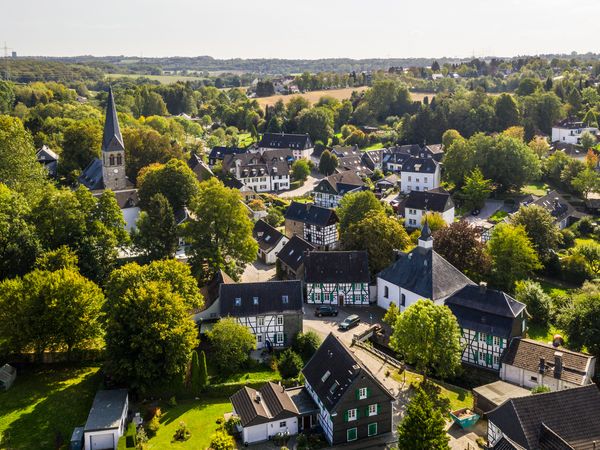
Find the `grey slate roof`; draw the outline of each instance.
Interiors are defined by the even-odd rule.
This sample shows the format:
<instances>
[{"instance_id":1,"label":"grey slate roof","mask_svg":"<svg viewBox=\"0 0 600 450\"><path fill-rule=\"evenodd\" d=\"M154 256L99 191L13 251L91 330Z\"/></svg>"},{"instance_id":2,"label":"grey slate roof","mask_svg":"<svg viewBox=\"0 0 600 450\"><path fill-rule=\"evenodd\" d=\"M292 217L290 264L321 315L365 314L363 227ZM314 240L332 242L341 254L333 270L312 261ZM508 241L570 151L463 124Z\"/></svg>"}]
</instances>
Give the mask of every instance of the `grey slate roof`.
<instances>
[{"instance_id":1,"label":"grey slate roof","mask_svg":"<svg viewBox=\"0 0 600 450\"><path fill-rule=\"evenodd\" d=\"M78 179L79 183L85 186L91 190L97 190L104 189L103 175L102 168L102 161L98 158L94 158L90 163L84 170Z\"/></svg>"},{"instance_id":2,"label":"grey slate roof","mask_svg":"<svg viewBox=\"0 0 600 450\"><path fill-rule=\"evenodd\" d=\"M595 358L587 354L573 351L560 347L557 348L552 345L528 339L513 339L510 345L502 360L503 364L514 366L523 369L534 372L538 372L540 368L540 358L544 358L546 368L545 375L555 377L555 353L560 352L562 356L562 370L559 375L559 379L571 383L582 385L584 384L588 367L593 367L595 363Z\"/></svg>"},{"instance_id":3,"label":"grey slate roof","mask_svg":"<svg viewBox=\"0 0 600 450\"><path fill-rule=\"evenodd\" d=\"M557 223L567 218L579 219L587 214L585 214L578 211L560 194L554 190L536 200L531 204L543 207L545 209L554 217Z\"/></svg>"},{"instance_id":4,"label":"grey slate roof","mask_svg":"<svg viewBox=\"0 0 600 450\"><path fill-rule=\"evenodd\" d=\"M259 390L245 386L234 394L230 399L235 411L240 418L241 424L244 427L251 426L294 417L299 414L298 410L295 404L287 394L283 386L270 382L262 386Z\"/></svg>"},{"instance_id":5,"label":"grey slate roof","mask_svg":"<svg viewBox=\"0 0 600 450\"><path fill-rule=\"evenodd\" d=\"M442 213L449 210L455 206L449 192L441 187L426 191L411 191L408 195L404 203L404 207L407 208L423 210Z\"/></svg>"},{"instance_id":6,"label":"grey slate roof","mask_svg":"<svg viewBox=\"0 0 600 450\"><path fill-rule=\"evenodd\" d=\"M236 147L229 147L217 146L212 148L209 154L209 160L223 160L226 155L237 154L243 154L247 153L247 149L244 149Z\"/></svg>"},{"instance_id":7,"label":"grey slate roof","mask_svg":"<svg viewBox=\"0 0 600 450\"><path fill-rule=\"evenodd\" d=\"M266 148L279 148L302 149L308 149L314 147L308 134L271 133L264 133L261 140L258 145L259 147Z\"/></svg>"},{"instance_id":8,"label":"grey slate roof","mask_svg":"<svg viewBox=\"0 0 600 450\"><path fill-rule=\"evenodd\" d=\"M139 203L138 190L136 189L125 189L127 190L116 191L114 192L117 203L120 209L130 208L137 207Z\"/></svg>"},{"instance_id":9,"label":"grey slate roof","mask_svg":"<svg viewBox=\"0 0 600 450\"><path fill-rule=\"evenodd\" d=\"M471 280L453 266L434 250L418 246L408 253L402 253L394 263L379 273L378 277L423 297L436 301L442 300L466 285L473 284Z\"/></svg>"},{"instance_id":10,"label":"grey slate roof","mask_svg":"<svg viewBox=\"0 0 600 450\"><path fill-rule=\"evenodd\" d=\"M372 170L368 166L364 164L362 157L359 155L351 155L338 158L338 167L336 168L336 172L351 171L361 176L369 176L373 174Z\"/></svg>"},{"instance_id":11,"label":"grey slate roof","mask_svg":"<svg viewBox=\"0 0 600 450\"><path fill-rule=\"evenodd\" d=\"M270 225L266 222L260 218L255 224L253 231L253 237L257 242L261 250L268 252L275 247L284 237L282 233Z\"/></svg>"},{"instance_id":12,"label":"grey slate roof","mask_svg":"<svg viewBox=\"0 0 600 450\"><path fill-rule=\"evenodd\" d=\"M468 285L450 295L445 301L445 305L449 307L457 319L461 327L501 337L510 338L513 327L513 320L525 310L525 305L517 301L506 293L480 286Z\"/></svg>"},{"instance_id":13,"label":"grey slate roof","mask_svg":"<svg viewBox=\"0 0 600 450\"><path fill-rule=\"evenodd\" d=\"M312 251L304 258L305 270L305 279L306 283L368 283L370 279L368 265L368 256L366 251Z\"/></svg>"},{"instance_id":14,"label":"grey slate roof","mask_svg":"<svg viewBox=\"0 0 600 450\"><path fill-rule=\"evenodd\" d=\"M339 220L334 209L326 208L317 205L292 201L292 202L285 212L285 218L290 220L323 227L337 223Z\"/></svg>"},{"instance_id":15,"label":"grey slate roof","mask_svg":"<svg viewBox=\"0 0 600 450\"><path fill-rule=\"evenodd\" d=\"M106 114L102 144L102 151L113 151L124 150L124 144L120 129L113 93L112 89L109 85L108 99L107 100Z\"/></svg>"},{"instance_id":16,"label":"grey slate roof","mask_svg":"<svg viewBox=\"0 0 600 450\"><path fill-rule=\"evenodd\" d=\"M392 399L394 398L390 393L368 369L361 364L348 349L334 334L330 333L306 365L302 371L306 381L312 388L325 407L330 412L334 411L338 402L357 380L366 377L370 379L387 395ZM322 380L327 371L329 374L324 381ZM337 388L332 391L334 383L338 384Z\"/></svg>"},{"instance_id":17,"label":"grey slate roof","mask_svg":"<svg viewBox=\"0 0 600 450\"><path fill-rule=\"evenodd\" d=\"M409 157L402 165L402 172L424 173L431 174L435 173L437 169L439 163L432 158L427 158Z\"/></svg>"},{"instance_id":18,"label":"grey slate roof","mask_svg":"<svg viewBox=\"0 0 600 450\"><path fill-rule=\"evenodd\" d=\"M288 175L292 156L273 154L269 151L265 151L262 155L249 153L241 154L234 154L226 155L223 161L223 169L235 176L236 161L240 161L240 172L241 178L254 177L258 177L270 175Z\"/></svg>"},{"instance_id":19,"label":"grey slate roof","mask_svg":"<svg viewBox=\"0 0 600 450\"><path fill-rule=\"evenodd\" d=\"M279 281L221 284L219 291L219 299L221 316L246 317L272 313L302 313L303 307L303 295L301 283L298 279L289 281ZM240 299L240 305L236 306L236 299ZM254 301L254 297L258 299L256 305ZM284 300L287 295L287 302Z\"/></svg>"},{"instance_id":20,"label":"grey slate roof","mask_svg":"<svg viewBox=\"0 0 600 450\"><path fill-rule=\"evenodd\" d=\"M279 252L277 256L282 262L295 272L296 272L303 263L304 262L305 252L313 251L315 248L312 244L308 242L296 235L294 235L284 246Z\"/></svg>"},{"instance_id":21,"label":"grey slate roof","mask_svg":"<svg viewBox=\"0 0 600 450\"><path fill-rule=\"evenodd\" d=\"M383 161L385 154L388 153L388 149L383 149L367 150L362 153L362 159L364 164L372 170L379 166L380 167Z\"/></svg>"},{"instance_id":22,"label":"grey slate roof","mask_svg":"<svg viewBox=\"0 0 600 450\"><path fill-rule=\"evenodd\" d=\"M100 430L116 429L120 426L121 415L125 407L127 401L128 391L125 389L117 389L113 390L101 390L97 392L91 408L84 428L86 432Z\"/></svg>"},{"instance_id":23,"label":"grey slate roof","mask_svg":"<svg viewBox=\"0 0 600 450\"><path fill-rule=\"evenodd\" d=\"M600 392L597 386L593 384L586 386L510 399L487 413L488 420L498 426L504 435L519 445L529 450L537 450L556 449L556 443L562 441L564 446L559 448L568 448L564 443L569 445L576 450L592 450L594 441L600 441Z\"/></svg>"},{"instance_id":24,"label":"grey slate roof","mask_svg":"<svg viewBox=\"0 0 600 450\"><path fill-rule=\"evenodd\" d=\"M321 180L314 189L315 192L319 192L330 193L340 195L344 195L348 192L362 188L365 184L363 180L355 173L351 171L345 171L327 177Z\"/></svg>"},{"instance_id":25,"label":"grey slate roof","mask_svg":"<svg viewBox=\"0 0 600 450\"><path fill-rule=\"evenodd\" d=\"M192 153L188 161L188 165L194 173L199 181L204 181L214 176L214 174L210 168L202 159L198 154Z\"/></svg>"}]
</instances>

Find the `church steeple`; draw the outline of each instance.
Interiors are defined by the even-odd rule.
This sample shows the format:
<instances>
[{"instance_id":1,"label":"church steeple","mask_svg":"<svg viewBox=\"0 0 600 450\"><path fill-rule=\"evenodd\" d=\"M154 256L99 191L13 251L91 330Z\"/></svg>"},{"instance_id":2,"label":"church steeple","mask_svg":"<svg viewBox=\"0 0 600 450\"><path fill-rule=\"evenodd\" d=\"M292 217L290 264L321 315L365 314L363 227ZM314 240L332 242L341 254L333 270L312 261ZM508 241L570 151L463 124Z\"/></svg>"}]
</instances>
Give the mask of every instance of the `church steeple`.
<instances>
[{"instance_id":1,"label":"church steeple","mask_svg":"<svg viewBox=\"0 0 600 450\"><path fill-rule=\"evenodd\" d=\"M422 248L433 248L433 240L430 228L428 224L427 216L425 216L425 222L421 231L418 241L418 246Z\"/></svg>"},{"instance_id":2,"label":"church steeple","mask_svg":"<svg viewBox=\"0 0 600 450\"><path fill-rule=\"evenodd\" d=\"M102 144L102 168L104 188L115 191L122 190L127 188L127 179L125 173L125 150L123 140L120 129L118 119L112 88L109 86L104 130Z\"/></svg>"}]
</instances>

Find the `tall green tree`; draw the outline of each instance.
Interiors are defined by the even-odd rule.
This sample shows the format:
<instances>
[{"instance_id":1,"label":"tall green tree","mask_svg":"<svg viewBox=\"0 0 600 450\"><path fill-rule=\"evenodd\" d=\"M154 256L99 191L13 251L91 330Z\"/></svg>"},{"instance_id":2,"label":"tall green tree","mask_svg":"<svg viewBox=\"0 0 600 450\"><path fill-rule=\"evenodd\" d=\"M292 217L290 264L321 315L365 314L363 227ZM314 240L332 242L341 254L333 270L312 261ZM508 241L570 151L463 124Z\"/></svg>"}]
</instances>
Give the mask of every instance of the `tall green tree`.
<instances>
[{"instance_id":1,"label":"tall green tree","mask_svg":"<svg viewBox=\"0 0 600 450\"><path fill-rule=\"evenodd\" d=\"M142 86L135 95L134 104L132 111L136 117L145 116L162 116L167 115L168 111L165 103L160 94L151 90L146 86Z\"/></svg>"},{"instance_id":2,"label":"tall green tree","mask_svg":"<svg viewBox=\"0 0 600 450\"><path fill-rule=\"evenodd\" d=\"M208 334L209 341L210 341L214 350L211 354L211 361L221 373L233 373L239 370L248 360L250 351L255 348L256 340L249 329L232 318L223 318L214 326Z\"/></svg>"},{"instance_id":3,"label":"tall green tree","mask_svg":"<svg viewBox=\"0 0 600 450\"><path fill-rule=\"evenodd\" d=\"M337 156L333 154L328 150L324 150L320 157L319 164L319 172L327 176L333 174L338 165L338 160Z\"/></svg>"},{"instance_id":4,"label":"tall green tree","mask_svg":"<svg viewBox=\"0 0 600 450\"><path fill-rule=\"evenodd\" d=\"M522 226L541 260L546 260L553 251L557 250L562 240L561 234L559 229L554 223L555 218L550 213L547 209L537 205L522 206L510 219L510 223L516 226Z\"/></svg>"},{"instance_id":5,"label":"tall green tree","mask_svg":"<svg viewBox=\"0 0 600 450\"><path fill-rule=\"evenodd\" d=\"M63 149L60 160L59 168L61 173L66 176L70 176L72 172L76 175L83 171L93 159L100 156L100 150L102 139L102 128L96 120L88 119L76 121L64 130ZM72 182L76 176L72 176Z\"/></svg>"},{"instance_id":6,"label":"tall green tree","mask_svg":"<svg viewBox=\"0 0 600 450\"><path fill-rule=\"evenodd\" d=\"M461 139L456 139L447 147L443 158L444 168L444 175L446 179L458 187L462 186L466 176L471 173L475 166L475 148L469 140Z\"/></svg>"},{"instance_id":7,"label":"tall green tree","mask_svg":"<svg viewBox=\"0 0 600 450\"><path fill-rule=\"evenodd\" d=\"M384 209L381 203L371 191L362 191L354 193L349 193L343 197L337 209L337 214L340 220L339 224L340 232L343 235L349 228L353 224L355 224L361 221L370 213L383 213Z\"/></svg>"},{"instance_id":8,"label":"tall green tree","mask_svg":"<svg viewBox=\"0 0 600 450\"><path fill-rule=\"evenodd\" d=\"M333 114L328 108L320 107L314 107L316 108L305 109L298 115L297 119L299 132L309 134L313 142L321 141L326 143L333 134L334 119Z\"/></svg>"},{"instance_id":9,"label":"tall green tree","mask_svg":"<svg viewBox=\"0 0 600 450\"><path fill-rule=\"evenodd\" d=\"M199 374L200 388L203 390L208 386L209 382L209 377L207 367L206 355L204 351L200 352L199 370Z\"/></svg>"},{"instance_id":10,"label":"tall green tree","mask_svg":"<svg viewBox=\"0 0 600 450\"><path fill-rule=\"evenodd\" d=\"M456 318L448 307L434 304L431 300L418 300L399 315L394 325L390 342L391 348L402 356L420 372L426 376L430 374L443 378L455 375L461 364L462 347L460 341L460 328Z\"/></svg>"},{"instance_id":11,"label":"tall green tree","mask_svg":"<svg viewBox=\"0 0 600 450\"><path fill-rule=\"evenodd\" d=\"M571 184L574 190L581 194L586 200L591 193L595 193L600 191L600 176L597 171L593 169L588 167L580 172L572 179Z\"/></svg>"},{"instance_id":12,"label":"tall green tree","mask_svg":"<svg viewBox=\"0 0 600 450\"><path fill-rule=\"evenodd\" d=\"M567 307L560 315L560 325L565 331L568 337L568 345L572 348L579 350L585 346L590 353L600 358L600 290L597 283L586 282L581 289L574 294L572 304Z\"/></svg>"},{"instance_id":13,"label":"tall green tree","mask_svg":"<svg viewBox=\"0 0 600 450\"><path fill-rule=\"evenodd\" d=\"M146 259L150 261L174 257L178 247L178 232L173 210L165 195L158 193L151 197L146 209L140 213L140 216L137 222L137 228L133 234L133 243L144 255Z\"/></svg>"},{"instance_id":14,"label":"tall green tree","mask_svg":"<svg viewBox=\"0 0 600 450\"><path fill-rule=\"evenodd\" d=\"M0 114L7 114L11 112L15 103L16 99L13 86L11 82L5 81L0 81Z\"/></svg>"},{"instance_id":15,"label":"tall green tree","mask_svg":"<svg viewBox=\"0 0 600 450\"><path fill-rule=\"evenodd\" d=\"M480 209L485 205L485 201L489 196L491 192L491 180L485 179L480 169L476 167L471 174L465 177L464 184L461 191L461 195L465 202L465 206L469 209Z\"/></svg>"},{"instance_id":16,"label":"tall green tree","mask_svg":"<svg viewBox=\"0 0 600 450\"><path fill-rule=\"evenodd\" d=\"M296 181L306 181L306 180L310 174L311 169L307 161L303 159L299 159L293 163L291 167L292 173L292 178Z\"/></svg>"},{"instance_id":17,"label":"tall green tree","mask_svg":"<svg viewBox=\"0 0 600 450\"><path fill-rule=\"evenodd\" d=\"M551 299L549 295L545 293L541 285L535 281L527 280L516 282L515 298L526 305L528 313L532 322L543 325L547 324L550 318L551 308Z\"/></svg>"},{"instance_id":18,"label":"tall green tree","mask_svg":"<svg viewBox=\"0 0 600 450\"><path fill-rule=\"evenodd\" d=\"M195 175L185 162L177 159L171 159L165 164L155 164L148 166L140 172L138 179L138 193L140 200L140 206L145 209L154 195L159 193L165 196L171 205L172 209L176 211L185 206L189 206L193 197L198 193L198 183Z\"/></svg>"},{"instance_id":19,"label":"tall green tree","mask_svg":"<svg viewBox=\"0 0 600 450\"><path fill-rule=\"evenodd\" d=\"M191 206L193 217L185 226L185 234L191 247L191 255L190 262L195 272L201 280L208 280L218 271L222 269L232 277L237 279L247 264L255 260L258 249L258 245L252 236L253 225L241 200L239 192L225 187L221 182L213 178L200 184L199 192Z\"/></svg>"},{"instance_id":20,"label":"tall green tree","mask_svg":"<svg viewBox=\"0 0 600 450\"><path fill-rule=\"evenodd\" d=\"M498 126L498 131L502 131L512 126L519 124L520 116L518 104L511 94L503 93L495 100L495 114Z\"/></svg>"},{"instance_id":21,"label":"tall green tree","mask_svg":"<svg viewBox=\"0 0 600 450\"><path fill-rule=\"evenodd\" d=\"M190 387L194 395L199 395L201 390L200 379L200 367L198 353L194 350L192 353L190 367Z\"/></svg>"}]
</instances>

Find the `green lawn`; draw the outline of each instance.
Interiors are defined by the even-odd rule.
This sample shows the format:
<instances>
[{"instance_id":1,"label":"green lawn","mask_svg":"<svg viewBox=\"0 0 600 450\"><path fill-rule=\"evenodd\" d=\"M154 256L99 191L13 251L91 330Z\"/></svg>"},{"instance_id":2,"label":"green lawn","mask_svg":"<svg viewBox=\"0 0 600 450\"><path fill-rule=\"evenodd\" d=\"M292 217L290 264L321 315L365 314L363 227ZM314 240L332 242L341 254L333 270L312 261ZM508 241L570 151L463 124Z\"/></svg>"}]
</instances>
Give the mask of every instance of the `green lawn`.
<instances>
[{"instance_id":1,"label":"green lawn","mask_svg":"<svg viewBox=\"0 0 600 450\"><path fill-rule=\"evenodd\" d=\"M223 417L224 413L233 411L228 398L218 398L207 401L203 400L193 401L181 401L176 407L162 408L161 426L155 436L148 441L148 449L161 449L168 448L204 450L210 445L210 438L217 428L216 420ZM180 442L172 443L172 439L175 432L181 421L185 422L191 433L190 439L184 442Z\"/></svg>"},{"instance_id":2,"label":"green lawn","mask_svg":"<svg viewBox=\"0 0 600 450\"><path fill-rule=\"evenodd\" d=\"M505 218L509 215L508 214L507 212L502 210L498 210L493 214L489 217L488 221L491 223L495 224L499 223Z\"/></svg>"},{"instance_id":3,"label":"green lawn","mask_svg":"<svg viewBox=\"0 0 600 450\"><path fill-rule=\"evenodd\" d=\"M539 182L533 182L524 186L521 191L524 195L531 194L537 196L542 196L546 195L548 187L547 183Z\"/></svg>"},{"instance_id":4,"label":"green lawn","mask_svg":"<svg viewBox=\"0 0 600 450\"><path fill-rule=\"evenodd\" d=\"M249 383L265 383L269 381L279 381L281 378L278 372L275 372L267 368L259 368L259 369L242 373L233 374L226 377L221 377L211 376L211 384L226 384Z\"/></svg>"},{"instance_id":5,"label":"green lawn","mask_svg":"<svg viewBox=\"0 0 600 450\"><path fill-rule=\"evenodd\" d=\"M238 134L238 145L243 148L248 146L251 145L254 141L250 133L242 133Z\"/></svg>"},{"instance_id":6,"label":"green lawn","mask_svg":"<svg viewBox=\"0 0 600 450\"><path fill-rule=\"evenodd\" d=\"M553 341L553 336L556 334L561 334L564 338L565 333L557 328L553 325L540 325L529 322L528 325L527 337L534 340L546 343Z\"/></svg>"},{"instance_id":7,"label":"green lawn","mask_svg":"<svg viewBox=\"0 0 600 450\"><path fill-rule=\"evenodd\" d=\"M100 384L99 367L69 367L60 365L56 367L48 366L20 371L14 384L8 392L0 392L0 448L23 449L54 449L56 436L61 435L63 442L68 443L74 427L84 425L95 394Z\"/></svg>"},{"instance_id":8,"label":"green lawn","mask_svg":"<svg viewBox=\"0 0 600 450\"><path fill-rule=\"evenodd\" d=\"M570 293L572 289L562 284L555 283L551 281L543 279L537 279L536 281L540 284L542 288L547 294L552 295L566 295Z\"/></svg>"},{"instance_id":9,"label":"green lawn","mask_svg":"<svg viewBox=\"0 0 600 450\"><path fill-rule=\"evenodd\" d=\"M197 81L206 80L205 77L194 76L174 75L153 75L131 74L108 74L107 77L115 78L124 77L136 79L139 78L147 78L151 80L158 81L162 84L170 84L175 83L181 81Z\"/></svg>"},{"instance_id":10,"label":"green lawn","mask_svg":"<svg viewBox=\"0 0 600 450\"><path fill-rule=\"evenodd\" d=\"M377 142L367 147L362 149L363 151L367 150L371 150L380 149L384 148L383 143L379 142Z\"/></svg>"}]
</instances>

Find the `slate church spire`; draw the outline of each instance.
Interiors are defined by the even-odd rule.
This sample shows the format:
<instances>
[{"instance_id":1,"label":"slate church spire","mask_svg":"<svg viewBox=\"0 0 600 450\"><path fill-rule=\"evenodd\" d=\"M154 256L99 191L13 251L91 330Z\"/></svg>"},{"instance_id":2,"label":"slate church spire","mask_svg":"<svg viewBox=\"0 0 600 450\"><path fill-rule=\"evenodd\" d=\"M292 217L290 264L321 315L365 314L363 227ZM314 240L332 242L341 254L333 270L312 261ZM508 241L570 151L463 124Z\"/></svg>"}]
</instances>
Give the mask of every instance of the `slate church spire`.
<instances>
[{"instance_id":1,"label":"slate church spire","mask_svg":"<svg viewBox=\"0 0 600 450\"><path fill-rule=\"evenodd\" d=\"M123 140L120 129L118 119L112 88L109 86L105 121L102 144L102 165L104 188L116 191L126 189L127 185L127 181L125 173L125 150Z\"/></svg>"}]
</instances>

